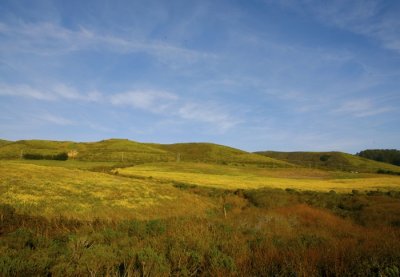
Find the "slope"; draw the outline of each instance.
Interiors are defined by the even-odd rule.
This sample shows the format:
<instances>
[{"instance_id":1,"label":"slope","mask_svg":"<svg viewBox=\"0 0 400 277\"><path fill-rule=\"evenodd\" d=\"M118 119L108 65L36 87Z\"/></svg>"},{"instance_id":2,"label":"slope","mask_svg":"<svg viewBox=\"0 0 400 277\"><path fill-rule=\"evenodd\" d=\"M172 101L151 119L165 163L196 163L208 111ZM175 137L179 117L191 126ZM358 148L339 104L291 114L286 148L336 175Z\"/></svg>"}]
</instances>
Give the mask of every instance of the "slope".
<instances>
[{"instance_id":1,"label":"slope","mask_svg":"<svg viewBox=\"0 0 400 277\"><path fill-rule=\"evenodd\" d=\"M79 143L67 141L32 140L23 140L1 145L0 146L0 159L17 159L26 153L34 154L51 155L57 154L63 152L69 152L73 150L77 152L76 159L83 161L109 161L138 162L159 161L168 160L170 155L166 151L143 144L125 139L110 139L97 142L91 142Z\"/></svg>"},{"instance_id":2,"label":"slope","mask_svg":"<svg viewBox=\"0 0 400 277\"><path fill-rule=\"evenodd\" d=\"M77 153L75 157L71 158L80 161L103 162L120 162L137 163L158 162L175 161L179 159L183 161L190 161L240 165L249 164L264 167L292 167L293 165L279 160L247 152L226 146L209 143L189 143L167 144L141 143L125 139L110 139L97 142L88 142L80 143L68 141L28 140L23 140L0 145L0 159L20 159L25 154L30 154L53 155L63 152L71 153L73 150Z\"/></svg>"},{"instance_id":3,"label":"slope","mask_svg":"<svg viewBox=\"0 0 400 277\"><path fill-rule=\"evenodd\" d=\"M1 146L11 143L11 141L7 141L7 140L0 139L0 146Z\"/></svg>"},{"instance_id":4,"label":"slope","mask_svg":"<svg viewBox=\"0 0 400 277\"><path fill-rule=\"evenodd\" d=\"M363 172L377 172L381 170L396 172L400 172L400 167L367 159L346 153L340 152L285 152L265 151L263 152L255 152L258 154L277 159L299 165L305 167L310 167L334 170L354 171Z\"/></svg>"},{"instance_id":5,"label":"slope","mask_svg":"<svg viewBox=\"0 0 400 277\"><path fill-rule=\"evenodd\" d=\"M210 143L178 143L174 144L152 144L154 146L174 154L175 159L182 161L201 162L241 165L248 164L270 167L292 167L293 165L289 163L272 158L248 152L226 146Z\"/></svg>"}]
</instances>

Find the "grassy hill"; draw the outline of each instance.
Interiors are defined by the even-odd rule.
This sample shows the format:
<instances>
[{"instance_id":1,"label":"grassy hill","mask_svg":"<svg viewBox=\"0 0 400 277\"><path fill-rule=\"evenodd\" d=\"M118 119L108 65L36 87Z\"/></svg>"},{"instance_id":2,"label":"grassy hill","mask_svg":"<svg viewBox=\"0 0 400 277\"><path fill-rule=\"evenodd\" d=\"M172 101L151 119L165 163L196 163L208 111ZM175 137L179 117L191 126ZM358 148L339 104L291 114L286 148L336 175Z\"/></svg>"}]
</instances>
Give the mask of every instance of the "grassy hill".
<instances>
[{"instance_id":1,"label":"grassy hill","mask_svg":"<svg viewBox=\"0 0 400 277\"><path fill-rule=\"evenodd\" d=\"M282 161L221 145L206 143L182 143L165 145L161 144L141 143L125 139L110 139L97 142L90 142L80 143L68 141L28 140L24 140L0 144L0 159L20 159L25 154L30 154L53 155L63 152L77 151L76 160L80 161L103 162L123 162L138 163L155 162L176 161L178 157L183 161L207 162L214 163L243 165L248 164L269 167L289 167L294 166Z\"/></svg>"},{"instance_id":2,"label":"grassy hill","mask_svg":"<svg viewBox=\"0 0 400 277\"><path fill-rule=\"evenodd\" d=\"M318 168L334 170L356 171L361 172L377 172L378 170L382 170L396 172L400 172L400 167L388 164L367 159L346 153L340 152L285 152L265 151L256 153L258 154L306 167Z\"/></svg>"},{"instance_id":3,"label":"grassy hill","mask_svg":"<svg viewBox=\"0 0 400 277\"><path fill-rule=\"evenodd\" d=\"M28 153L33 154L52 155L64 152L68 152L73 150L77 151L76 159L83 161L91 161L138 162L161 161L168 160L171 155L162 149L155 148L145 144L123 139L110 139L97 142L78 143L67 141L31 140L23 140L1 145L0 146L0 159L16 159L21 158L22 155Z\"/></svg>"},{"instance_id":4,"label":"grassy hill","mask_svg":"<svg viewBox=\"0 0 400 277\"><path fill-rule=\"evenodd\" d=\"M276 159L260 155L221 145L209 143L177 143L175 144L159 144L154 146L174 154L175 157L181 161L202 162L208 162L226 164L250 164L269 167L292 167L293 165Z\"/></svg>"},{"instance_id":5,"label":"grassy hill","mask_svg":"<svg viewBox=\"0 0 400 277\"><path fill-rule=\"evenodd\" d=\"M0 146L6 145L7 144L12 142L10 141L4 140L0 139Z\"/></svg>"}]
</instances>

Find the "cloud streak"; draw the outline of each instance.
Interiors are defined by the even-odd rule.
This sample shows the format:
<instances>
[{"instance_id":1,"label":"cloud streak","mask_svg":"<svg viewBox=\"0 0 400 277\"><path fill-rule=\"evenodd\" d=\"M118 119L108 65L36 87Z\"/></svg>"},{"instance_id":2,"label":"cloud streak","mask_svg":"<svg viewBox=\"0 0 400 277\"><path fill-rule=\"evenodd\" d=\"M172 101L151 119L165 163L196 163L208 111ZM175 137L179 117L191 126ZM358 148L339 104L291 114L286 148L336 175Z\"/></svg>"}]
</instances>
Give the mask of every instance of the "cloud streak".
<instances>
[{"instance_id":1,"label":"cloud streak","mask_svg":"<svg viewBox=\"0 0 400 277\"><path fill-rule=\"evenodd\" d=\"M400 21L396 9L384 8L384 1L376 0L359 0L347 1L343 0L333 1L303 0L301 1L289 0L281 0L279 5L294 10L301 13L313 15L319 21L327 25L333 26L376 40L386 48L400 52Z\"/></svg>"},{"instance_id":2,"label":"cloud streak","mask_svg":"<svg viewBox=\"0 0 400 277\"><path fill-rule=\"evenodd\" d=\"M203 59L217 58L211 54L197 51L159 41L140 39L131 36L127 37L114 35L104 34L82 27L76 30L72 30L50 22L32 23L22 23L12 26L0 22L0 33L4 38L0 48L3 53L18 52L29 53L39 55L60 55L82 50L89 50L108 51L123 54L139 52L146 53L162 61L174 59L178 59L182 62L189 63L193 63Z\"/></svg>"},{"instance_id":3,"label":"cloud streak","mask_svg":"<svg viewBox=\"0 0 400 277\"><path fill-rule=\"evenodd\" d=\"M366 117L380 114L392 111L394 109L391 107L386 106L382 107L378 107L371 99L351 99L353 100L348 100L344 102L341 106L333 111L334 113L339 114L351 115L357 117Z\"/></svg>"},{"instance_id":4,"label":"cloud streak","mask_svg":"<svg viewBox=\"0 0 400 277\"><path fill-rule=\"evenodd\" d=\"M42 89L40 88L36 88L30 85L24 84L14 84L12 85L8 84L0 83L0 95L5 96L17 97L30 98L37 100L53 101L62 100L75 100L93 102L98 102L102 100L103 95L96 91L91 91L87 93L80 93L75 89L71 87L64 84L59 84L51 85L47 88Z\"/></svg>"},{"instance_id":5,"label":"cloud streak","mask_svg":"<svg viewBox=\"0 0 400 277\"><path fill-rule=\"evenodd\" d=\"M113 105L122 106L129 106L140 109L148 111L155 113L162 113L166 111L172 104L172 103L178 99L177 95L169 92L154 90L134 90L136 91L131 91L120 93L115 94L110 97L110 100Z\"/></svg>"}]
</instances>

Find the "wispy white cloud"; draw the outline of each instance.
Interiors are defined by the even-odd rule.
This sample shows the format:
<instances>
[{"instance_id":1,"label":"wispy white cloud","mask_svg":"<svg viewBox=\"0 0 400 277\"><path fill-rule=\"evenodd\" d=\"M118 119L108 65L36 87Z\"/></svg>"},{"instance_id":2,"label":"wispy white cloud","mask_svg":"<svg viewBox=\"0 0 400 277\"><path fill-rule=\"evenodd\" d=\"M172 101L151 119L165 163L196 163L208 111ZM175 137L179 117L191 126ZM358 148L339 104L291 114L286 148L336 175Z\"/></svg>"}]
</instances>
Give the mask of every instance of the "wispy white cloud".
<instances>
[{"instance_id":1,"label":"wispy white cloud","mask_svg":"<svg viewBox=\"0 0 400 277\"><path fill-rule=\"evenodd\" d=\"M97 102L102 100L103 96L100 92L96 91L91 91L84 93L78 92L75 88L62 84L49 85L49 87L45 88L38 88L30 85L24 84L8 84L0 83L0 95L6 96L19 97L32 98L38 100L54 101L59 100L77 100L82 101Z\"/></svg>"},{"instance_id":2,"label":"wispy white cloud","mask_svg":"<svg viewBox=\"0 0 400 277\"><path fill-rule=\"evenodd\" d=\"M172 103L178 99L177 95L169 92L156 90L134 90L136 91L131 91L120 93L115 94L111 96L110 100L112 104L122 106L130 106L134 108L137 108L155 113L161 113L165 111L170 107Z\"/></svg>"},{"instance_id":3,"label":"wispy white cloud","mask_svg":"<svg viewBox=\"0 0 400 277\"><path fill-rule=\"evenodd\" d=\"M0 95L6 96L23 97L33 98L39 100L53 100L54 96L50 95L48 92L44 92L41 90L36 89L28 85L21 84L13 85L4 84L0 84Z\"/></svg>"},{"instance_id":4,"label":"wispy white cloud","mask_svg":"<svg viewBox=\"0 0 400 277\"><path fill-rule=\"evenodd\" d=\"M392 111L393 109L392 107L386 106L378 106L375 102L370 99L353 99L346 101L338 108L333 111L334 113L339 114L345 114L352 115L356 117L364 117L376 115Z\"/></svg>"},{"instance_id":5,"label":"wispy white cloud","mask_svg":"<svg viewBox=\"0 0 400 277\"><path fill-rule=\"evenodd\" d=\"M304 0L300 1L292 0L279 0L281 6L291 9L304 14L306 16L312 15L319 21L327 25L333 26L377 40L380 43L386 48L400 52L400 19L398 16L398 9L382 9L386 2L379 0L358 0L348 1L344 0L332 1ZM271 3L273 1L266 1Z\"/></svg>"},{"instance_id":6,"label":"wispy white cloud","mask_svg":"<svg viewBox=\"0 0 400 277\"><path fill-rule=\"evenodd\" d=\"M220 106L214 104L208 103L199 103L189 102L180 107L177 114L184 119L207 123L218 127L222 133L233 127L241 122L241 121L233 117Z\"/></svg>"},{"instance_id":7,"label":"wispy white cloud","mask_svg":"<svg viewBox=\"0 0 400 277\"><path fill-rule=\"evenodd\" d=\"M73 125L74 123L74 122L70 120L60 116L47 113L46 114L42 114L34 117L41 121L44 121L48 123L65 126L66 125Z\"/></svg>"},{"instance_id":8,"label":"wispy white cloud","mask_svg":"<svg viewBox=\"0 0 400 277\"><path fill-rule=\"evenodd\" d=\"M81 50L104 50L123 54L128 53L139 52L146 53L153 56L162 61L169 61L177 59L181 62L192 63L205 58L206 59L215 58L215 55L197 51L164 42L145 39L141 39L130 36L104 34L82 27L76 30L72 30L50 22L34 23L23 23L11 26L0 22L0 32L3 36L3 40L0 48L4 53L17 52L23 52L41 55L58 55Z\"/></svg>"}]
</instances>

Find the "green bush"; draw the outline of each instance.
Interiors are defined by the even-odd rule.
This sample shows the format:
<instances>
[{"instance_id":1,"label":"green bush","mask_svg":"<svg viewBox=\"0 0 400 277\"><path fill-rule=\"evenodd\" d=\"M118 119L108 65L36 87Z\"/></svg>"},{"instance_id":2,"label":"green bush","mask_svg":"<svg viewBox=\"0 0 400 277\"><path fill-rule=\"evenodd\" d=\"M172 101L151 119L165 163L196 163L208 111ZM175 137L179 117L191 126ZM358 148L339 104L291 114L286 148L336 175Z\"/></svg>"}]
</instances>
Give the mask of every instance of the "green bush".
<instances>
[{"instance_id":1,"label":"green bush","mask_svg":"<svg viewBox=\"0 0 400 277\"><path fill-rule=\"evenodd\" d=\"M151 220L147 222L145 227L146 233L152 236L155 236L164 234L166 230L166 225L164 221L160 220Z\"/></svg>"}]
</instances>

